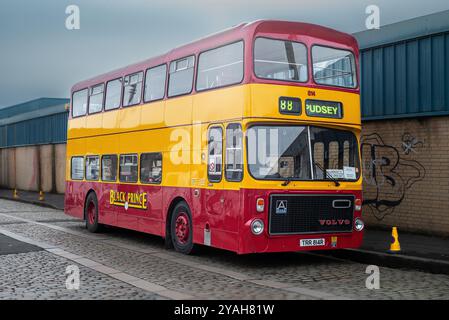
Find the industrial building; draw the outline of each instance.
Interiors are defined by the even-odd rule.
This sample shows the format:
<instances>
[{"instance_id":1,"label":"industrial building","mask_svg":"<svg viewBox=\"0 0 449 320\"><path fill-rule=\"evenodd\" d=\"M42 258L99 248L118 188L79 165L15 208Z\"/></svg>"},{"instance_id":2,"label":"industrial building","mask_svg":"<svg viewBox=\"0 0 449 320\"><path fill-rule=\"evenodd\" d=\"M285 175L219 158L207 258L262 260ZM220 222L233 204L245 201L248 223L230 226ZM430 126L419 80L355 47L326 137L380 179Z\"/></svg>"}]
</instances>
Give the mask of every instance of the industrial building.
<instances>
[{"instance_id":1,"label":"industrial building","mask_svg":"<svg viewBox=\"0 0 449 320\"><path fill-rule=\"evenodd\" d=\"M449 10L382 27L378 30L369 30L355 34L361 49L361 79L363 132L361 148L364 174L364 218L369 226L397 226L403 230L442 235L449 235L449 145ZM59 192L64 193L65 151L67 116L66 104L69 100L44 98L0 110L0 187Z\"/></svg>"},{"instance_id":2,"label":"industrial building","mask_svg":"<svg viewBox=\"0 0 449 320\"><path fill-rule=\"evenodd\" d=\"M65 145L67 137L68 99L43 98L0 109L0 188L63 193L65 189Z\"/></svg>"},{"instance_id":3,"label":"industrial building","mask_svg":"<svg viewBox=\"0 0 449 320\"><path fill-rule=\"evenodd\" d=\"M388 227L397 226L404 230L449 236L449 25L449 10L421 17L382 27L378 30L370 30L355 34L361 49L361 92L363 132L361 149L364 173L364 217L368 224Z\"/></svg>"}]
</instances>

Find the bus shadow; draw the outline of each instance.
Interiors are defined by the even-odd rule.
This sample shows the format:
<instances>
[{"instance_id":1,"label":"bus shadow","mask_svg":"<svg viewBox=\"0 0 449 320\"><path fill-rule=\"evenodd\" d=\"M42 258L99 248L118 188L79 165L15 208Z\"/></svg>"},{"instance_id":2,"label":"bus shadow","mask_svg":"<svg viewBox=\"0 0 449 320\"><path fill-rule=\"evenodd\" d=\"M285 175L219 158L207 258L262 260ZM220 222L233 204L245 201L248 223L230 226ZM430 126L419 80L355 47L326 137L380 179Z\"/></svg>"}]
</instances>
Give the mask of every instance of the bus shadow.
<instances>
[{"instance_id":1,"label":"bus shadow","mask_svg":"<svg viewBox=\"0 0 449 320\"><path fill-rule=\"evenodd\" d=\"M197 245L195 252L191 255L178 254L180 258L205 264L226 265L230 267L241 267L259 269L263 268L296 267L302 266L302 267L333 264L338 263L344 263L344 261L332 260L323 253L323 255L305 251L273 253L259 253L240 255L230 251L201 245ZM165 250L169 253L175 253L173 249L166 249L164 239L158 236L122 228L109 226L105 228L104 232L116 240L127 242L130 244L149 249Z\"/></svg>"}]
</instances>

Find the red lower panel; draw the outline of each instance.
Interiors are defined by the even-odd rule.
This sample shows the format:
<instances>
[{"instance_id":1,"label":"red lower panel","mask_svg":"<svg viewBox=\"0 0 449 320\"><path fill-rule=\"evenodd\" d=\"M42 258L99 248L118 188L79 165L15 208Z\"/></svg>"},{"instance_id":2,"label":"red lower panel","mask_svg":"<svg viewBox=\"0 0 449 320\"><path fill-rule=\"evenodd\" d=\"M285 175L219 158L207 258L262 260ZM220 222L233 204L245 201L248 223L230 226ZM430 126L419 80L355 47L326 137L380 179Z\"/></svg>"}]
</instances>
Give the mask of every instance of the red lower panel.
<instances>
[{"instance_id":1,"label":"red lower panel","mask_svg":"<svg viewBox=\"0 0 449 320\"><path fill-rule=\"evenodd\" d=\"M170 208L180 201L185 201L191 210L193 225L193 243L205 244L205 229L210 230L210 245L214 247L229 250L241 254L261 252L270 252L356 248L362 244L363 232L355 232L340 234L324 234L302 235L274 236L269 235L266 227L262 234L257 236L251 233L250 224L256 218L262 219L265 225L268 226L268 206L270 195L283 193L294 194L350 194L361 199L361 191L303 191L267 190L252 189L230 190L216 190L168 187L164 187L152 185L124 185L93 182L67 182L67 190L65 200L65 213L83 220L84 203L88 192L92 190L96 193L99 205L99 217L100 223L111 225L166 237L166 223L169 219ZM316 239L324 238L326 245L317 247L299 247L300 239ZM263 198L266 204L265 212L257 213L255 209L256 198ZM127 200L130 193L130 200L126 209L122 200ZM361 213L356 211L353 218L360 217ZM337 237L333 244L330 237Z\"/></svg>"}]
</instances>

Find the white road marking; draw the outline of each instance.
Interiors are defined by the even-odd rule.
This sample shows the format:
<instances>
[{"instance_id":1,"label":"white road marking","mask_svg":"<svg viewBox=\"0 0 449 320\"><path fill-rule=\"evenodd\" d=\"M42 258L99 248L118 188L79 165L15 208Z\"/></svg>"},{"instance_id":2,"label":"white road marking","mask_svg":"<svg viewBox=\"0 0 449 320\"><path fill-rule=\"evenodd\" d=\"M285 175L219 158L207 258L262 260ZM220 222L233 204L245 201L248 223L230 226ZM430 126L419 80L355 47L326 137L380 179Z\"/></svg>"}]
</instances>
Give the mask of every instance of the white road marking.
<instances>
[{"instance_id":1,"label":"white road marking","mask_svg":"<svg viewBox=\"0 0 449 320\"><path fill-rule=\"evenodd\" d=\"M31 239L0 228L0 233L17 240L23 242L40 247L53 254L65 258L95 271L116 279L138 288L163 297L172 299L176 296L176 299L193 299L194 297L159 285L114 269L101 264L93 260L72 253L55 246L49 248L41 247L42 242L38 242Z\"/></svg>"},{"instance_id":2,"label":"white road marking","mask_svg":"<svg viewBox=\"0 0 449 320\"><path fill-rule=\"evenodd\" d=\"M1 213L0 215L28 223L38 225L80 237L99 241L102 243L121 248L146 254L176 263L205 271L222 275L236 280L249 282L254 284L276 289L298 293L315 299L336 300L347 300L347 297L335 295L327 292L310 289L275 281L266 281L262 279L255 279L250 275L213 266L210 266L188 260L177 254L173 255L156 249L144 249L134 245L121 243L117 240L106 238L104 236L93 234L88 234L64 227L52 225L50 223L38 222L29 219L21 218ZM173 292L168 292L161 291L156 293L160 295L164 292L166 297L172 298L183 293ZM99 264L98 269L109 268L109 267ZM153 284L148 282L148 287L151 288ZM132 282L123 281L133 285ZM136 282L139 277L133 280ZM188 298L178 298L181 299L190 299ZM116 273L122 273L120 270ZM113 272L110 276L114 276ZM169 291L174 291L172 290L165 289ZM94 269L95 266L90 268Z\"/></svg>"}]
</instances>

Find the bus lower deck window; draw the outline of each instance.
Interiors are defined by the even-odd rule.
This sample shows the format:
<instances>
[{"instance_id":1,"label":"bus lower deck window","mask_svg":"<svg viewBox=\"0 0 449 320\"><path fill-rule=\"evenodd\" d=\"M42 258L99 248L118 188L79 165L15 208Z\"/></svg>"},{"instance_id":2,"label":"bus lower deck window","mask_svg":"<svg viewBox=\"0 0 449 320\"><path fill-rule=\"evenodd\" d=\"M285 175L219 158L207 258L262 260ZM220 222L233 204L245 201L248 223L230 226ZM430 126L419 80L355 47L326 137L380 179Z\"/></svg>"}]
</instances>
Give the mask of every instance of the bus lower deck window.
<instances>
[{"instance_id":1,"label":"bus lower deck window","mask_svg":"<svg viewBox=\"0 0 449 320\"><path fill-rule=\"evenodd\" d=\"M74 180L83 180L84 176L84 158L82 157L72 157L71 162L71 179Z\"/></svg>"},{"instance_id":2,"label":"bus lower deck window","mask_svg":"<svg viewBox=\"0 0 449 320\"><path fill-rule=\"evenodd\" d=\"M148 153L146 154L142 154L140 160L141 164L140 169L140 180L142 183L157 184L161 183L162 177L162 153Z\"/></svg>"},{"instance_id":3,"label":"bus lower deck window","mask_svg":"<svg viewBox=\"0 0 449 320\"><path fill-rule=\"evenodd\" d=\"M99 176L99 156L87 156L86 159L86 180L98 180Z\"/></svg>"},{"instance_id":4,"label":"bus lower deck window","mask_svg":"<svg viewBox=\"0 0 449 320\"><path fill-rule=\"evenodd\" d=\"M133 183L137 182L138 178L138 156L134 154L132 155L120 155L120 174L119 174L121 183L122 182L128 182Z\"/></svg>"},{"instance_id":5,"label":"bus lower deck window","mask_svg":"<svg viewBox=\"0 0 449 320\"><path fill-rule=\"evenodd\" d=\"M104 155L102 158L102 180L105 181L116 181L117 177L117 156L115 155Z\"/></svg>"}]
</instances>

